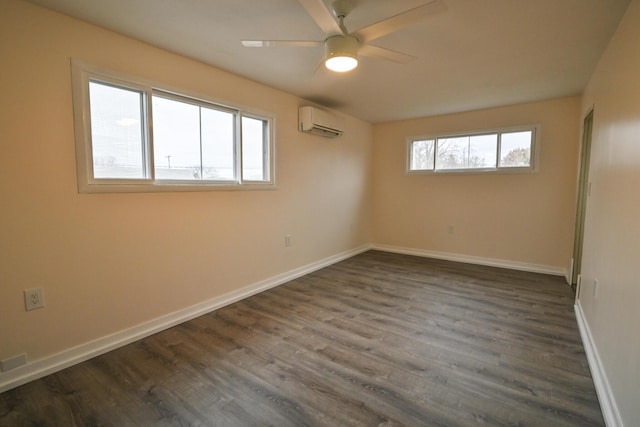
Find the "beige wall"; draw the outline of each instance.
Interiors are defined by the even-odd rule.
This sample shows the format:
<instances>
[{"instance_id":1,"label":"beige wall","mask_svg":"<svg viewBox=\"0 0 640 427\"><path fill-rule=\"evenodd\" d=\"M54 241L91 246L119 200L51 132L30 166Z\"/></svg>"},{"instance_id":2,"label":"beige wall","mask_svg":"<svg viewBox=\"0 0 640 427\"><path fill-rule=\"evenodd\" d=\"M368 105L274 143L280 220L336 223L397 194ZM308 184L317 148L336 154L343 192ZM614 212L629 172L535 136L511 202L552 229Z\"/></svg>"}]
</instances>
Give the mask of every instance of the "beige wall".
<instances>
[{"instance_id":1,"label":"beige wall","mask_svg":"<svg viewBox=\"0 0 640 427\"><path fill-rule=\"evenodd\" d=\"M248 80L18 0L0 0L0 94L0 360L25 352L32 361L311 263L369 243L371 125L345 116L345 136L331 140L297 132L297 109L303 100ZM76 58L110 69L277 114L277 190L138 194L77 194L71 94L70 58ZM25 313L22 290L33 287L44 287L46 308ZM293 247L284 248L284 235L293 235Z\"/></svg>"},{"instance_id":2,"label":"beige wall","mask_svg":"<svg viewBox=\"0 0 640 427\"><path fill-rule=\"evenodd\" d=\"M622 420L626 426L637 425L640 419L640 408L638 401L640 394L640 281L637 268L640 257L640 1L633 0L626 14L603 56L585 92L582 106L584 114L593 106L594 116L590 171L591 193L587 201L581 289L579 299ZM599 281L595 298L593 292L595 278Z\"/></svg>"},{"instance_id":3,"label":"beige wall","mask_svg":"<svg viewBox=\"0 0 640 427\"><path fill-rule=\"evenodd\" d=\"M574 217L576 160L580 98L573 97L562 99L456 114L374 125L374 186L372 239L377 244L442 253L509 261L524 264L533 264L555 270L567 269L571 257ZM539 123L541 127L539 172L526 174L447 174L405 175L406 138L411 136L434 135ZM448 225L456 227L453 234L448 233Z\"/></svg>"},{"instance_id":4,"label":"beige wall","mask_svg":"<svg viewBox=\"0 0 640 427\"><path fill-rule=\"evenodd\" d=\"M25 352L32 361L133 326L371 242L393 246L565 269L571 258L580 120L590 105L595 104L594 145L591 168L592 194L588 202L581 302L622 415L627 425L640 418L635 400L640 382L640 343L635 337L640 325L640 287L632 266L640 252L640 191L640 87L636 73L640 66L640 4L634 0L619 30L596 71L582 101L575 97L479 111L374 125L345 116L346 132L340 139L329 140L301 134L295 130L300 99L231 74L17 0L0 0L0 53L3 59L0 85L0 360ZM77 194L69 61L72 57L122 72L277 114L277 191L126 194ZM405 175L406 137L518 125L541 124L540 172L512 175ZM46 308L25 313L21 290L36 286L45 288ZM284 235L292 234L294 247L284 248ZM591 296L594 278L600 281L597 297ZM447 234L447 225L455 225L455 234Z\"/></svg>"}]
</instances>

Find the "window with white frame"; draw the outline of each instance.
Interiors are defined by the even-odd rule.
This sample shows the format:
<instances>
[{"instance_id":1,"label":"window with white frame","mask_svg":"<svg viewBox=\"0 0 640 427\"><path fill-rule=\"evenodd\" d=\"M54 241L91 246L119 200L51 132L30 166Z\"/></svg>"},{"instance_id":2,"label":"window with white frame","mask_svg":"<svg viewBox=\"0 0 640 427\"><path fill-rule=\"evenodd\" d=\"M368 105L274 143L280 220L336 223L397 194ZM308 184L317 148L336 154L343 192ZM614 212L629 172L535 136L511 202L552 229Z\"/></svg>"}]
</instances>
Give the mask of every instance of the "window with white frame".
<instances>
[{"instance_id":1,"label":"window with white frame","mask_svg":"<svg viewBox=\"0 0 640 427\"><path fill-rule=\"evenodd\" d=\"M536 157L538 126L528 126L515 128L437 136L408 138L408 172L504 172L519 172L534 171L537 167Z\"/></svg>"},{"instance_id":2,"label":"window with white frame","mask_svg":"<svg viewBox=\"0 0 640 427\"><path fill-rule=\"evenodd\" d=\"M75 125L79 188L81 192L158 191L265 188L273 186L274 157L273 116L211 101L201 96L192 96L136 79L128 78L73 60L72 65Z\"/></svg>"}]
</instances>

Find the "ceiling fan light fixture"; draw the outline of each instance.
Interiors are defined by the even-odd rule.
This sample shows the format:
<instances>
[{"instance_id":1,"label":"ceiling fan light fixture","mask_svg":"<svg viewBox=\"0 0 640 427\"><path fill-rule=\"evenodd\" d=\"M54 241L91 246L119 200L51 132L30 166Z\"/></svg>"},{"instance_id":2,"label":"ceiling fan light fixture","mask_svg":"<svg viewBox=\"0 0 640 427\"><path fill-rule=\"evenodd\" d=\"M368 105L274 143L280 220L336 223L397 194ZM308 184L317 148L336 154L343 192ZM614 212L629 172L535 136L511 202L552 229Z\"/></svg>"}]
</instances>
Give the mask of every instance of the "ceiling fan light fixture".
<instances>
[{"instance_id":1,"label":"ceiling fan light fixture","mask_svg":"<svg viewBox=\"0 0 640 427\"><path fill-rule=\"evenodd\" d=\"M325 61L325 66L330 70L336 72L345 72L350 71L357 67L358 63L357 59L349 56L335 56L330 58Z\"/></svg>"},{"instance_id":2,"label":"ceiling fan light fixture","mask_svg":"<svg viewBox=\"0 0 640 427\"><path fill-rule=\"evenodd\" d=\"M352 70L358 66L358 41L355 37L346 35L337 35L327 38L325 41L325 66L330 70L337 72L346 72Z\"/></svg>"}]
</instances>

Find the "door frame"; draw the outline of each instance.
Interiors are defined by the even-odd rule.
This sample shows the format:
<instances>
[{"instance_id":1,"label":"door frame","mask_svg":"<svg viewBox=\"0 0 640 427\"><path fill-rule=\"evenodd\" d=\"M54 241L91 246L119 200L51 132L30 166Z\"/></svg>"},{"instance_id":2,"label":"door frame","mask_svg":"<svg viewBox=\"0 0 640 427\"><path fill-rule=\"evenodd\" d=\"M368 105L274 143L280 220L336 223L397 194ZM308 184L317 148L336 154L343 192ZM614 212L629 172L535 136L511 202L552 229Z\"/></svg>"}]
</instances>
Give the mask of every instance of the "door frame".
<instances>
[{"instance_id":1,"label":"door frame","mask_svg":"<svg viewBox=\"0 0 640 427\"><path fill-rule=\"evenodd\" d=\"M587 199L590 192L590 187L589 174L594 111L593 106L583 119L582 140L581 144L580 167L578 186L578 194L576 210L574 240L572 264L570 281L572 285L579 287L579 280L581 272L582 262L582 256ZM579 298L579 289L577 289L576 298Z\"/></svg>"}]
</instances>

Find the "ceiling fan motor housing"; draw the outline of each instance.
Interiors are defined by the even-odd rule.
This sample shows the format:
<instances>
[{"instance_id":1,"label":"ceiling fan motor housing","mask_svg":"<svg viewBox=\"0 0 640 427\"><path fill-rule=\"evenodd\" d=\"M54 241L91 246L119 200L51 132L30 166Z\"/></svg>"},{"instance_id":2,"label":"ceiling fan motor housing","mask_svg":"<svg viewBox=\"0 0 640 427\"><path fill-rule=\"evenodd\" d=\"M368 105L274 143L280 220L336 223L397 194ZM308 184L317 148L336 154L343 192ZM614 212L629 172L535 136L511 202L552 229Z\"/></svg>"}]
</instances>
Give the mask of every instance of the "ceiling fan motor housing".
<instances>
[{"instance_id":1,"label":"ceiling fan motor housing","mask_svg":"<svg viewBox=\"0 0 640 427\"><path fill-rule=\"evenodd\" d=\"M357 60L358 46L358 39L349 35L335 35L327 38L325 41L325 57L328 59L334 57L342 56L351 57Z\"/></svg>"},{"instance_id":2,"label":"ceiling fan motor housing","mask_svg":"<svg viewBox=\"0 0 640 427\"><path fill-rule=\"evenodd\" d=\"M346 35L336 35L330 37L325 40L325 66L332 71L341 72L349 71L356 67L358 63L358 39L352 36Z\"/></svg>"}]
</instances>

